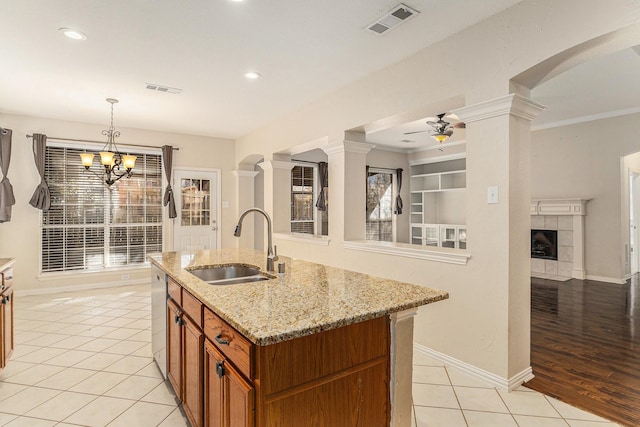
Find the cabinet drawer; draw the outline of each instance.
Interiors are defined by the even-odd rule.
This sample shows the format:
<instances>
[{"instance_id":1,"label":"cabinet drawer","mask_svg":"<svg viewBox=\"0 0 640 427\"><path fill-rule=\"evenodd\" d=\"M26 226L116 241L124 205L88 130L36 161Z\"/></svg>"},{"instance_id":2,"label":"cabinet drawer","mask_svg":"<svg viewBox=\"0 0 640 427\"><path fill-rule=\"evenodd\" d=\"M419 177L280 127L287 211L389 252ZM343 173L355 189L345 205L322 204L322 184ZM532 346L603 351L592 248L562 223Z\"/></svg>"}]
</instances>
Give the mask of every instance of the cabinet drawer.
<instances>
[{"instance_id":1,"label":"cabinet drawer","mask_svg":"<svg viewBox=\"0 0 640 427\"><path fill-rule=\"evenodd\" d=\"M176 282L170 278L169 277L167 286L169 295L180 307L182 304L182 287Z\"/></svg>"},{"instance_id":2,"label":"cabinet drawer","mask_svg":"<svg viewBox=\"0 0 640 427\"><path fill-rule=\"evenodd\" d=\"M8 268L1 273L2 275L1 281L2 289L7 288L12 286L13 280L13 268Z\"/></svg>"},{"instance_id":3,"label":"cabinet drawer","mask_svg":"<svg viewBox=\"0 0 640 427\"><path fill-rule=\"evenodd\" d=\"M187 291L183 289L182 300L182 308L198 327L202 329L203 325L202 306L201 302Z\"/></svg>"},{"instance_id":4,"label":"cabinet drawer","mask_svg":"<svg viewBox=\"0 0 640 427\"><path fill-rule=\"evenodd\" d=\"M246 338L205 306L204 311L204 331L205 335L235 366L239 371L249 379L253 379L252 355L253 345Z\"/></svg>"}]
</instances>

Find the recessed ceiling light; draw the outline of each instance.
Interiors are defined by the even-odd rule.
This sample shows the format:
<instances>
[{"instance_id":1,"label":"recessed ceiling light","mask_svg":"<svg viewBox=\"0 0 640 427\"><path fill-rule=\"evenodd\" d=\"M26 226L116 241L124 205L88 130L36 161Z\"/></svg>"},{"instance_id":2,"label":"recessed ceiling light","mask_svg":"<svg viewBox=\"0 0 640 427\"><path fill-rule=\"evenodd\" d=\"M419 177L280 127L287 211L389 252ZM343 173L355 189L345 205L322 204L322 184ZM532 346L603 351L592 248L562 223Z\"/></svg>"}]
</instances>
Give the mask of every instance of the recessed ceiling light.
<instances>
[{"instance_id":1,"label":"recessed ceiling light","mask_svg":"<svg viewBox=\"0 0 640 427\"><path fill-rule=\"evenodd\" d=\"M250 72L247 72L243 75L248 79L257 79L261 77L261 74L257 72L253 71L248 71Z\"/></svg>"},{"instance_id":2,"label":"recessed ceiling light","mask_svg":"<svg viewBox=\"0 0 640 427\"><path fill-rule=\"evenodd\" d=\"M68 38L75 40L86 40L87 36L83 33L77 30L69 28L59 28L59 32L60 31Z\"/></svg>"}]
</instances>

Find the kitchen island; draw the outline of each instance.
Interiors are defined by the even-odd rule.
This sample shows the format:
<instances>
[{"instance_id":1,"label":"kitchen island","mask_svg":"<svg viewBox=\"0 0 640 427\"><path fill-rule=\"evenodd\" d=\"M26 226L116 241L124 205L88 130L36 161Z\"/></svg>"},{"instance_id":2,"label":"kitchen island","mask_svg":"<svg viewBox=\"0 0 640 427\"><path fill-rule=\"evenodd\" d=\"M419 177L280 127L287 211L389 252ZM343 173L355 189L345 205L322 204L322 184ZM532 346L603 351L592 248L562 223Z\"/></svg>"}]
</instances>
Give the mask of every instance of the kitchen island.
<instances>
[{"instance_id":1,"label":"kitchen island","mask_svg":"<svg viewBox=\"0 0 640 427\"><path fill-rule=\"evenodd\" d=\"M187 271L217 265L243 264L265 268L265 253L244 249L226 249L212 251L174 252L150 255L151 262L167 275L167 373L177 395L183 402L192 425L271 426L329 425L334 426L410 426L413 313L419 306L446 299L449 294L441 291L281 256L278 262L285 264L285 274L271 273L273 279L232 285L210 285Z\"/></svg>"}]
</instances>

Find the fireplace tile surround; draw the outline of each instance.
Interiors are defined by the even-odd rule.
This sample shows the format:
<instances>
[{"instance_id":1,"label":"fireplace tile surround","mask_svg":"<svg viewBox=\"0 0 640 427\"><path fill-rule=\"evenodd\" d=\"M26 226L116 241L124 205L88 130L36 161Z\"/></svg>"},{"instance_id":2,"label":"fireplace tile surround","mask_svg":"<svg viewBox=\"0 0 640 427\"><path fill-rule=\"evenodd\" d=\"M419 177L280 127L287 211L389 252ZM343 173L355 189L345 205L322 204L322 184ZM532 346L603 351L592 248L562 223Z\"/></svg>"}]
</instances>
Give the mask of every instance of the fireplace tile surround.
<instances>
[{"instance_id":1,"label":"fireplace tile surround","mask_svg":"<svg viewBox=\"0 0 640 427\"><path fill-rule=\"evenodd\" d=\"M531 229L557 230L558 260L550 260L531 258L531 276L541 278L563 281L573 278L585 279L586 275L584 267L584 217L586 213L586 204L589 199L574 199L532 199L531 204Z\"/></svg>"}]
</instances>

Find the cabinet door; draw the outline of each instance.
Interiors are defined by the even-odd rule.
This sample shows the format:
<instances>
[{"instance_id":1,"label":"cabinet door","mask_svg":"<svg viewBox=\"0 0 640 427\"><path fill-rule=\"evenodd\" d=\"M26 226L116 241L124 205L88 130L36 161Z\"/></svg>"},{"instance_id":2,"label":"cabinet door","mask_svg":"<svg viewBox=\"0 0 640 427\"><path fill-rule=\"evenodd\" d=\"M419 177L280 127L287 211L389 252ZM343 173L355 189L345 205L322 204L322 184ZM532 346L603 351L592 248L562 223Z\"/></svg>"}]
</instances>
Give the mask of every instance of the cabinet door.
<instances>
[{"instance_id":1,"label":"cabinet door","mask_svg":"<svg viewBox=\"0 0 640 427\"><path fill-rule=\"evenodd\" d=\"M14 304L13 297L13 288L7 288L0 296L0 332L1 336L0 349L0 368L4 368L6 365L13 352L14 347L13 330L13 308Z\"/></svg>"},{"instance_id":2,"label":"cabinet door","mask_svg":"<svg viewBox=\"0 0 640 427\"><path fill-rule=\"evenodd\" d=\"M183 314L183 375L183 407L191 423L191 427L201 427L203 423L203 351L204 335L200 328L187 316Z\"/></svg>"},{"instance_id":3,"label":"cabinet door","mask_svg":"<svg viewBox=\"0 0 640 427\"><path fill-rule=\"evenodd\" d=\"M183 321L181 317L181 311L175 302L170 297L167 301L167 355L168 359L167 364L167 376L179 400L183 401L182 382L182 329L181 325Z\"/></svg>"},{"instance_id":4,"label":"cabinet door","mask_svg":"<svg viewBox=\"0 0 640 427\"><path fill-rule=\"evenodd\" d=\"M255 418L254 389L213 344L205 339L205 411L206 427L253 427Z\"/></svg>"},{"instance_id":5,"label":"cabinet door","mask_svg":"<svg viewBox=\"0 0 640 427\"><path fill-rule=\"evenodd\" d=\"M233 367L230 363L225 363L224 383L225 399L225 417L226 421L224 427L254 427L254 389Z\"/></svg>"},{"instance_id":6,"label":"cabinet door","mask_svg":"<svg viewBox=\"0 0 640 427\"><path fill-rule=\"evenodd\" d=\"M224 358L221 354L210 341L205 340L204 351L204 411L205 427L223 427L223 398L224 394L223 390L224 384L221 375L224 363Z\"/></svg>"}]
</instances>

